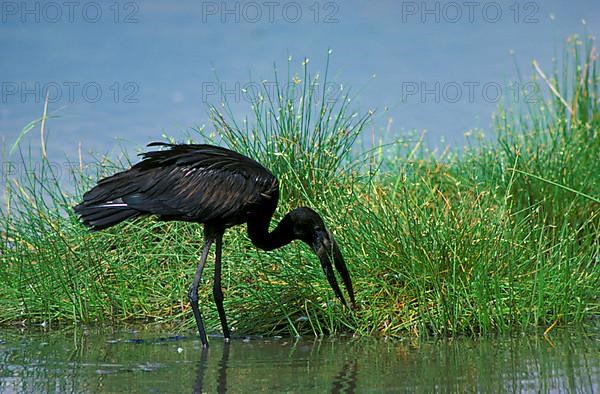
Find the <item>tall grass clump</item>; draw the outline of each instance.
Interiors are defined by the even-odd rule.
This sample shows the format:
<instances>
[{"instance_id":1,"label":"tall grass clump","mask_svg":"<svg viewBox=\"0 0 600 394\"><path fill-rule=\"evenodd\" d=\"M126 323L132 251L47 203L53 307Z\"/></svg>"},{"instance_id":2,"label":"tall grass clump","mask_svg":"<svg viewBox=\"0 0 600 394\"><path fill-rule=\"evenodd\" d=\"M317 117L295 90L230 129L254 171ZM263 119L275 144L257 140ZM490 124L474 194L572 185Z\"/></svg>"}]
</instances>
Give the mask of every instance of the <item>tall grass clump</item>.
<instances>
[{"instance_id":1,"label":"tall grass clump","mask_svg":"<svg viewBox=\"0 0 600 394\"><path fill-rule=\"evenodd\" d=\"M514 169L518 174L511 185L515 206L524 209L534 207L545 222L559 229L568 224L577 227L590 218L586 214L598 207L599 185L598 179L591 175L600 173L600 155L598 149L600 119L599 112L598 80L596 52L591 40L580 41L579 37L573 36L565 50L560 75L557 67L552 77L547 77L535 62L536 84L549 87L548 92L551 99L536 106L530 105L525 115L516 119L513 114L505 112L496 118L496 128L499 133L499 141L507 160L513 164Z\"/></svg>"},{"instance_id":2,"label":"tall grass clump","mask_svg":"<svg viewBox=\"0 0 600 394\"><path fill-rule=\"evenodd\" d=\"M352 162L351 148L371 117L372 112L359 113L350 109L352 95L344 86L329 79L329 52L324 72L312 75L309 71L309 59L304 59L300 73L293 72L292 57L288 58L285 80L281 81L277 67L274 68L274 80L249 83L245 95L251 107L251 116L240 122L236 119L229 102L225 101L218 107L210 105L209 112L221 141L230 148L254 158L280 176L283 197L299 200L301 192L304 199L320 195L324 187Z\"/></svg>"},{"instance_id":3,"label":"tall grass clump","mask_svg":"<svg viewBox=\"0 0 600 394\"><path fill-rule=\"evenodd\" d=\"M269 253L255 250L241 227L229 230L225 236L223 281L227 314L232 327L240 333L324 334L350 331L359 335L471 335L517 332L566 325L587 325L599 317L598 287L600 283L599 169L600 155L597 61L592 41L573 39L567 43L563 63L548 75L535 63L533 80L547 92L535 104L501 110L494 120L497 141L481 141L462 150L452 148L437 156L421 140L405 141L368 151L357 151L354 143L371 118L372 111L353 111L349 93L333 94L327 71L312 76L305 61L297 74L290 60L284 79L276 69L273 82L253 84L250 117L239 121L227 101L209 109L215 132L201 131L200 139L220 143L260 161L279 177L282 193L275 221L288 210L301 205L312 206L322 214L340 244L354 282L359 309L350 312L337 303L312 252L299 242ZM42 172L25 172L26 176L6 182L6 206L2 208L0 295L0 319L1 323L167 321L194 328L186 296L202 244L202 226L144 218L91 234L79 224L71 208L98 177L127 166L129 159L97 159L98 174L93 176L74 166L70 190L61 182L44 154L37 163L27 162L36 152L25 152L20 158L26 167L41 163ZM218 331L218 318L210 296L212 265L207 264L200 296L208 327Z\"/></svg>"}]
</instances>

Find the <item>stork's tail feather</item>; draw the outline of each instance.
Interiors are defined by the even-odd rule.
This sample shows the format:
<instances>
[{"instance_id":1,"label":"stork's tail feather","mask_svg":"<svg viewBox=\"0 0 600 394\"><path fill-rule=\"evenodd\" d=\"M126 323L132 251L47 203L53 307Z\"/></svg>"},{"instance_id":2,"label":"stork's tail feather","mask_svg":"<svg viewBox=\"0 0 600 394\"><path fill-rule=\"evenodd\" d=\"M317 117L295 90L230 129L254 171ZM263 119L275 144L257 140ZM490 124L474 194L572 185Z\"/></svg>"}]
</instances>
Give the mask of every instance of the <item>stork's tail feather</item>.
<instances>
[{"instance_id":1,"label":"stork's tail feather","mask_svg":"<svg viewBox=\"0 0 600 394\"><path fill-rule=\"evenodd\" d=\"M84 225L95 231L105 229L130 218L136 217L142 213L140 211L133 209L122 203L112 203L108 203L88 205L84 203L78 205L73 208L76 213L80 216L80 219Z\"/></svg>"}]
</instances>

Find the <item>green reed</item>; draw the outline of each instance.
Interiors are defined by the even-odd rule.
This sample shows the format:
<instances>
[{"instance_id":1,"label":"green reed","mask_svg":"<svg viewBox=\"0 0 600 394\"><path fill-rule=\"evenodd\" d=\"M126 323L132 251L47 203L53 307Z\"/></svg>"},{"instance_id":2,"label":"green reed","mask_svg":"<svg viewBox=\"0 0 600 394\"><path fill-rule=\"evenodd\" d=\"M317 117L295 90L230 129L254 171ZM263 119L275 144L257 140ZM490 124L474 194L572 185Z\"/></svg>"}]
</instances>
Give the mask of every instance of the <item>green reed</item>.
<instances>
[{"instance_id":1,"label":"green reed","mask_svg":"<svg viewBox=\"0 0 600 394\"><path fill-rule=\"evenodd\" d=\"M225 236L223 281L226 312L235 333L313 335L351 332L360 335L472 335L513 332L592 323L599 317L600 207L600 153L597 61L590 41L574 39L567 44L563 64L550 75L535 70L534 81L546 91L539 101L524 107L503 109L495 118L496 142L481 141L437 156L420 140L397 143L358 153L353 146L371 118L372 111L352 111L349 93L332 95L327 73L310 75L306 60L297 74L289 62L284 80L275 69L275 89L259 89L251 106L253 118L238 121L228 102L209 109L215 132L201 131L200 139L221 143L259 160L279 177L283 196L274 220L298 205L312 206L323 215L337 239L352 273L359 309L347 311L335 299L312 252L299 242L269 253L253 248L242 227L229 230ZM88 233L70 209L95 181L80 168L72 169L73 189L66 192L46 155L20 149L20 161L27 168L38 165L39 171L7 181L0 233L0 322L31 324L153 322L171 322L193 331L193 319L186 297L202 244L202 229L199 225L175 222L162 223L150 218L131 221L102 232ZM211 294L212 266L207 264L199 297L210 332L220 330ZM127 166L130 160L122 155L119 160L103 157L96 160L102 176Z\"/></svg>"}]
</instances>

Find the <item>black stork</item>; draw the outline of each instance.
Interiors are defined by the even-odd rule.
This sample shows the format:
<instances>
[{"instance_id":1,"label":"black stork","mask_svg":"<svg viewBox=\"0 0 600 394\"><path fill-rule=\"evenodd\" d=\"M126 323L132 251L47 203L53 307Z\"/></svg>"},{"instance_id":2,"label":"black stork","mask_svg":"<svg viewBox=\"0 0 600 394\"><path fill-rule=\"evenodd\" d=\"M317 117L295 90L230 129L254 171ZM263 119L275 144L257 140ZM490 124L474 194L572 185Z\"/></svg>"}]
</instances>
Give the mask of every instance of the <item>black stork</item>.
<instances>
[{"instance_id":1,"label":"black stork","mask_svg":"<svg viewBox=\"0 0 600 394\"><path fill-rule=\"evenodd\" d=\"M273 231L269 233L269 225L278 202L279 194L278 180L271 172L254 160L231 150L216 146L200 144L173 144L154 142L147 147L164 147L168 149L142 152L142 160L129 169L100 180L95 187L84 194L82 202L74 207L82 222L92 230L102 230L128 219L144 215L157 215L159 220L178 220L204 224L204 245L200 261L188 294L203 346L209 347L198 303L198 288L204 266L212 243L216 243L213 295L215 300L224 336L229 341L230 336L223 305L223 295L221 287L221 263L222 239L225 229L246 222L249 237L255 246L266 251L281 247L295 240L300 240L308 244L318 257L328 281L334 292L343 304L347 304L334 275L331 259L340 274L353 306L355 302L350 275L338 246L319 215L312 209L305 207L297 208L286 214Z\"/></svg>"}]
</instances>

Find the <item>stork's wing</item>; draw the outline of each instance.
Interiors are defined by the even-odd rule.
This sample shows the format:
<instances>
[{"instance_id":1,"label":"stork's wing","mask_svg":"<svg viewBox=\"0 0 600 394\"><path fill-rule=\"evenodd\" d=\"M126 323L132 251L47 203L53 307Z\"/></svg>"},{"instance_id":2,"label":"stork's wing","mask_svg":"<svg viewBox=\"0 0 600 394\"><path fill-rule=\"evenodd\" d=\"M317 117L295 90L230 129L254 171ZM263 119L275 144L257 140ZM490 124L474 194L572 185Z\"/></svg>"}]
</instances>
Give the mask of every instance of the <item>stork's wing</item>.
<instances>
[{"instance_id":1,"label":"stork's wing","mask_svg":"<svg viewBox=\"0 0 600 394\"><path fill-rule=\"evenodd\" d=\"M167 150L147 152L142 154L143 160L128 170L103 179L92 189L85 194L83 202L74 208L85 224L95 229L105 228L133 216L144 214L155 214L165 219L173 219L203 222L219 219L225 225L232 225L244 221L247 213L265 204L276 207L278 196L278 183L276 178L265 168L254 160L227 149L210 145L153 143L148 146L167 146ZM117 221L111 220L112 215Z\"/></svg>"}]
</instances>

